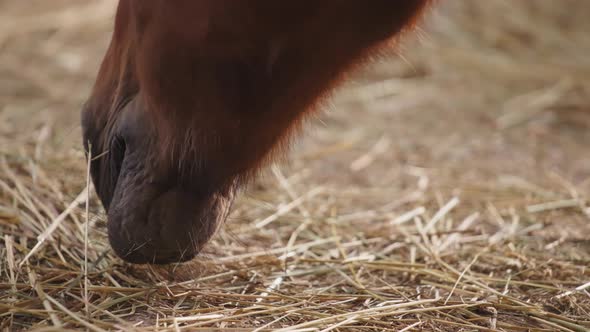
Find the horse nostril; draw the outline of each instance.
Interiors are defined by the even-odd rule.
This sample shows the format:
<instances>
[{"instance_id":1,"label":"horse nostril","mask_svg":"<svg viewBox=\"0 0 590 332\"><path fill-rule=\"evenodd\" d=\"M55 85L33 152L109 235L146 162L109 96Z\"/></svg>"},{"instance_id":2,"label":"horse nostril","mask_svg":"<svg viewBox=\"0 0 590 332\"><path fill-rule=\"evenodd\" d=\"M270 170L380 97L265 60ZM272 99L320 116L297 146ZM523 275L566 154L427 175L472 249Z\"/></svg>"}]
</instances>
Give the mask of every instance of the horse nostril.
<instances>
[{"instance_id":1,"label":"horse nostril","mask_svg":"<svg viewBox=\"0 0 590 332\"><path fill-rule=\"evenodd\" d=\"M124 139L121 136L117 135L113 138L109 152L110 156L111 173L115 180L115 184L116 186L116 181L120 173L122 165L124 160L127 147Z\"/></svg>"}]
</instances>

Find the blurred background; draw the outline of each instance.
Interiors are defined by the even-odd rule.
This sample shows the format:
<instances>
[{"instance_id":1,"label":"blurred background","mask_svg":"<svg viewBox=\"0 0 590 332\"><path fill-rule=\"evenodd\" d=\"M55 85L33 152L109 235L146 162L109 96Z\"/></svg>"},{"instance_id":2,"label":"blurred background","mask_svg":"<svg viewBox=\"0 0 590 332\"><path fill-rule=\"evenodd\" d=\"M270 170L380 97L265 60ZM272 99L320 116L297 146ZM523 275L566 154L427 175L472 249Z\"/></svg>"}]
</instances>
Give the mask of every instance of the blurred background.
<instances>
[{"instance_id":1,"label":"blurred background","mask_svg":"<svg viewBox=\"0 0 590 332\"><path fill-rule=\"evenodd\" d=\"M405 237L416 230L415 216L426 222L444 205L451 208L440 229L451 230L462 221L471 220L464 228L471 237L440 249L457 260L449 262L461 270L471 253L489 245L488 238L497 236L497 261L490 258L478 267L484 275L490 266L498 266L498 275L506 277L507 269L535 270L524 257L532 254L536 261L558 261L562 279L580 283L590 275L578 267L590 265L590 209L585 205L590 186L590 1L584 0L456 0L443 2L429 13L417 33L404 37L397 51L376 60L337 91L317 120L311 122L287 161L273 166L241 197L228 223L202 256L218 262L227 256L283 248L296 232L295 244L334 236L334 225L345 239L385 238L403 243L387 252L402 262L410 259L428 264L430 255L410 250ZM0 234L9 235L23 247L15 251L16 263L31 249L40 233L84 188L86 180L78 112L88 95L110 37L116 0L0 0ZM90 255L94 259L104 254L103 269L117 261L107 247L103 211L93 197ZM71 257L81 257L83 205L71 217L75 226L63 224L53 237L73 247ZM578 305L555 309L568 317L582 317L590 308ZM370 242L355 250L372 254L388 247ZM318 288L331 278L300 277ZM313 253L314 257L333 256L330 246ZM59 250L48 246L43 253L57 260ZM214 265L203 262L198 273L209 274ZM10 271L9 262L1 255L0 271ZM192 278L196 272L192 270L177 274L177 278ZM285 286L285 293L297 294L299 285ZM408 292L421 281L415 279L408 285ZM0 272L0 280L9 280L9 273ZM380 281L371 279L366 285L380 285ZM29 324L14 318L9 324ZM259 273L269 276L281 269ZM396 276L390 276L392 284L400 282ZM400 231L400 226L409 222L406 231ZM96 276L95 284L107 282ZM533 298L522 289L523 298Z\"/></svg>"}]
</instances>

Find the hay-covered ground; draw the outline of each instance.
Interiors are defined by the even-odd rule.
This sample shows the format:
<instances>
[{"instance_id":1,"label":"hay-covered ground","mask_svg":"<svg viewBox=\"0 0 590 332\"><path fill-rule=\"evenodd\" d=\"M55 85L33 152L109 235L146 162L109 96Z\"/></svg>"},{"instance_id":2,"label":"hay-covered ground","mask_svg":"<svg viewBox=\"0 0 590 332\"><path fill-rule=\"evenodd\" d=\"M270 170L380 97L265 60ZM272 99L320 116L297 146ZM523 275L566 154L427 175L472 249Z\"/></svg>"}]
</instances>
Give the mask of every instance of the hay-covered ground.
<instances>
[{"instance_id":1,"label":"hay-covered ground","mask_svg":"<svg viewBox=\"0 0 590 332\"><path fill-rule=\"evenodd\" d=\"M361 72L336 94L319 121L313 122L287 162L274 166L240 198L230 219L200 257L187 265L161 267L130 266L113 256L105 235L105 217L92 190L88 215L85 211L86 164L80 142L79 107L86 97L109 38L114 0L0 0L0 290L0 330L56 329L176 331L182 329L337 331L590 331L590 208L586 202L590 187L590 1L584 0L460 0L444 2L427 17L421 32L404 39L399 55L385 58Z\"/></svg>"}]
</instances>

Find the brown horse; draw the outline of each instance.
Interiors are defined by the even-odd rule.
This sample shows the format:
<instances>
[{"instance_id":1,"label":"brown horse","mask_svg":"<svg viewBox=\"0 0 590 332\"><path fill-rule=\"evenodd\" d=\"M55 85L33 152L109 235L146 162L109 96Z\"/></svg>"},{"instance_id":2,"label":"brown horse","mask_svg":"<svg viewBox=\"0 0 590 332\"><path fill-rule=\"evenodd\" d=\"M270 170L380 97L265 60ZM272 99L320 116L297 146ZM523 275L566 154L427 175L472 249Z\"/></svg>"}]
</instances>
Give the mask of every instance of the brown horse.
<instances>
[{"instance_id":1,"label":"brown horse","mask_svg":"<svg viewBox=\"0 0 590 332\"><path fill-rule=\"evenodd\" d=\"M82 112L83 137L86 150L92 158L91 171L96 190L108 214L108 231L110 243L119 256L131 263L165 263L185 261L195 256L228 215L235 194L267 161L281 153L306 114L313 112L319 99L331 91L343 76L369 56L391 44L392 38L411 27L430 0L304 0L288 1L266 0L120 0L111 42L100 69L92 94Z\"/></svg>"}]
</instances>

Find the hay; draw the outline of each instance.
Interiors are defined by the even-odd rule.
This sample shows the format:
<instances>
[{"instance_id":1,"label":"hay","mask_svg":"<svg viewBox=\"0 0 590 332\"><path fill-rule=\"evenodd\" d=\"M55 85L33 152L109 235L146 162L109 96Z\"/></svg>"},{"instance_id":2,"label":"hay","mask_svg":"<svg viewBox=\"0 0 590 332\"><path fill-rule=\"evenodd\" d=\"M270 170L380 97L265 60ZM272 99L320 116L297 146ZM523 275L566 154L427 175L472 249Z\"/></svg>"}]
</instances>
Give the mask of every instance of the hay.
<instances>
[{"instance_id":1,"label":"hay","mask_svg":"<svg viewBox=\"0 0 590 332\"><path fill-rule=\"evenodd\" d=\"M491 1L448 1L431 14L416 38L405 39L400 57L393 56L366 69L334 97L329 113L296 148L289 165L276 165L241 198L227 223L199 258L189 264L160 267L126 265L114 256L106 241L105 217L92 190L86 200L86 166L79 139L78 110L87 93L108 38L114 1L0 1L0 278L0 330L176 330L419 331L590 331L590 210L585 199L590 191L589 117L590 73L589 2L583 0Z\"/></svg>"}]
</instances>

